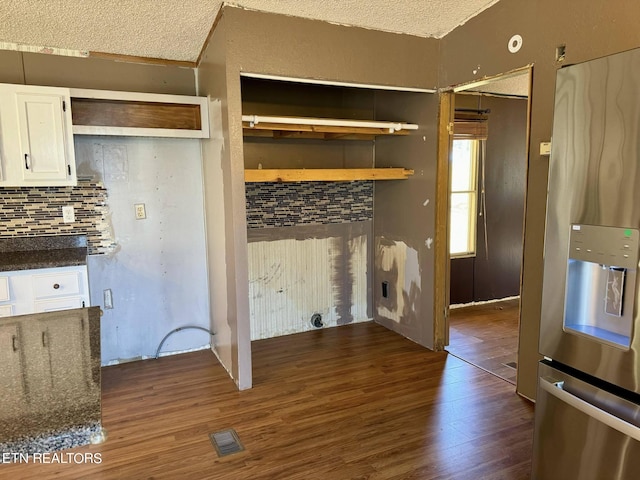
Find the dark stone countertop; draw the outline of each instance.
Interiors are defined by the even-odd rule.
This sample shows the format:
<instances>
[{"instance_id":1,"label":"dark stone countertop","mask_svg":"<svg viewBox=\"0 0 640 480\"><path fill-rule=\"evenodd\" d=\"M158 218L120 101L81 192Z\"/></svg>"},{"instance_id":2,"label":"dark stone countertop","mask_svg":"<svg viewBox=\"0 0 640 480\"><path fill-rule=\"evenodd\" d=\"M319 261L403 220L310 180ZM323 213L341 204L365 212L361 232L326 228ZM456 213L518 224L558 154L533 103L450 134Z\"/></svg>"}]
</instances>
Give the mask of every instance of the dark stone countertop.
<instances>
[{"instance_id":1,"label":"dark stone countertop","mask_svg":"<svg viewBox=\"0 0 640 480\"><path fill-rule=\"evenodd\" d=\"M69 442L70 431L79 426L101 425L100 318L101 312L99 307L84 308L22 315L0 318L0 326L14 332L14 352L10 347L4 356L9 365L8 373L0 377L0 453L8 451L23 451L28 454L38 450L39 443L34 440L41 436L47 437L58 431L63 437L49 439L48 450L57 450ZM55 346L54 340L43 347L43 330L66 343ZM88 437L84 443L74 443L80 445L90 442Z\"/></svg>"},{"instance_id":2,"label":"dark stone countertop","mask_svg":"<svg viewBox=\"0 0 640 480\"><path fill-rule=\"evenodd\" d=\"M86 265L87 249L86 235L61 235L63 236L35 237L20 237L4 239L0 239L0 272L59 267L82 265Z\"/></svg>"}]
</instances>

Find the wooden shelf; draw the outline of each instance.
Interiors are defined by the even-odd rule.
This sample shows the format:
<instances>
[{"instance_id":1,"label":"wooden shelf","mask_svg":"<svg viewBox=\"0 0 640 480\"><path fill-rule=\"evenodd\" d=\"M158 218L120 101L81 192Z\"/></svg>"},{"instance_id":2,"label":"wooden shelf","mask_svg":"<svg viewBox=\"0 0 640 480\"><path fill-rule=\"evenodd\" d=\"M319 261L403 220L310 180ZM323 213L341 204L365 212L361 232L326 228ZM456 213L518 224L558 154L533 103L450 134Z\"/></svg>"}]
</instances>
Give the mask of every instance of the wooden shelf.
<instances>
[{"instance_id":1,"label":"wooden shelf","mask_svg":"<svg viewBox=\"0 0 640 480\"><path fill-rule=\"evenodd\" d=\"M277 138L288 138L338 140L369 140L381 135L409 135L409 131L418 129L418 125L398 122L368 121L302 117L284 117L249 115L242 115L243 136Z\"/></svg>"},{"instance_id":2,"label":"wooden shelf","mask_svg":"<svg viewBox=\"0 0 640 480\"><path fill-rule=\"evenodd\" d=\"M369 140L380 135L409 135L410 131L418 129L418 125L405 123L358 120L300 117L282 117L255 115L242 115L244 136L256 136L274 138L283 138ZM326 169L310 168L312 169L245 169L245 183L264 182L302 182L325 181L342 182L365 180L401 180L413 175L414 171L402 168L360 168Z\"/></svg>"},{"instance_id":3,"label":"wooden shelf","mask_svg":"<svg viewBox=\"0 0 640 480\"><path fill-rule=\"evenodd\" d=\"M182 138L209 138L207 99L203 97L172 95L78 89L71 89L71 106L73 129L73 134L97 135L175 137Z\"/></svg>"},{"instance_id":4,"label":"wooden shelf","mask_svg":"<svg viewBox=\"0 0 640 480\"><path fill-rule=\"evenodd\" d=\"M298 182L321 181L346 181L369 180L399 180L406 179L414 173L413 170L401 168L364 168L352 169L347 168L343 169L245 169L245 182L249 183L264 182Z\"/></svg>"}]
</instances>

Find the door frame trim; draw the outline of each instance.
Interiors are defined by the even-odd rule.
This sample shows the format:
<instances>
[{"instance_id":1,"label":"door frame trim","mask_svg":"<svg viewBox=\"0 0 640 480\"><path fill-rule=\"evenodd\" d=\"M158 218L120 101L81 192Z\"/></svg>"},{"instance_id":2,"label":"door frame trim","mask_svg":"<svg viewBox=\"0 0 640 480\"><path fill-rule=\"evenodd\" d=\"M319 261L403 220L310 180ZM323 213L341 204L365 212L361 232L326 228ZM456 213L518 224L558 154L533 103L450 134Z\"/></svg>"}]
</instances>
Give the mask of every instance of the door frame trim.
<instances>
[{"instance_id":1,"label":"door frame trim","mask_svg":"<svg viewBox=\"0 0 640 480\"><path fill-rule=\"evenodd\" d=\"M461 84L444 88L439 93L439 105L436 180L436 196L438 200L436 208L435 228L434 275L434 325L433 340L434 350L441 351L449 344L450 269L449 238L450 158L453 138L453 127L455 103L455 93L477 87L499 79L503 79L519 75L528 72L529 78L529 93L527 104L526 153L526 185L528 190L529 163L530 159L531 121L531 101L533 86L533 64L528 64L522 67L510 71ZM523 222L523 255L521 260L520 281L520 291L522 293L524 264L524 250L526 230L527 194L525 192L525 200ZM522 305L520 301L519 314L519 330L518 341L520 344ZM518 355L520 349L518 344Z\"/></svg>"},{"instance_id":2,"label":"door frame trim","mask_svg":"<svg viewBox=\"0 0 640 480\"><path fill-rule=\"evenodd\" d=\"M438 200L435 207L434 286L434 331L433 346L435 351L442 351L449 342L449 327L448 323L450 298L449 291L450 285L449 224L450 184L449 159L453 138L454 98L455 93L451 90L440 93L439 100L437 150L436 179L436 196Z\"/></svg>"}]
</instances>

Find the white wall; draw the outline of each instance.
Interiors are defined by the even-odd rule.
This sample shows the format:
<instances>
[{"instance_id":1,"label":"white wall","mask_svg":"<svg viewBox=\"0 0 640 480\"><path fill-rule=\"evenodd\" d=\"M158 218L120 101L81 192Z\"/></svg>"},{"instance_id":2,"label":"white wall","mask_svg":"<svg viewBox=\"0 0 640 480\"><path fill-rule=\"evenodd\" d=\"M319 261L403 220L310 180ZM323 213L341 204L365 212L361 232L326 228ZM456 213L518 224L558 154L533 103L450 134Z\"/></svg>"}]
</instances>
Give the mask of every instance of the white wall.
<instances>
[{"instance_id":1,"label":"white wall","mask_svg":"<svg viewBox=\"0 0 640 480\"><path fill-rule=\"evenodd\" d=\"M209 298L211 306L210 317L210 327L216 334L213 344L213 351L233 379L234 349L234 333L229 321L228 309L229 305L228 300L229 296L227 278L229 266L227 262L227 248L232 249L227 243L225 226L228 221L225 202L224 183L224 162L229 160L225 157L224 146L222 104L220 100L209 99L210 129L211 137L203 142L203 155L206 159L203 169L203 173L207 179L208 185L205 198L205 204L207 219L207 241L208 245L207 258L209 267L208 278L211 287L209 291Z\"/></svg>"},{"instance_id":2,"label":"white wall","mask_svg":"<svg viewBox=\"0 0 640 480\"><path fill-rule=\"evenodd\" d=\"M178 326L195 325L209 328L209 309L206 264L201 155L200 140L190 139L99 137L75 136L75 142L79 176L91 174L102 181L107 189L115 246L109 255L90 255L88 266L92 305L100 305L104 312L101 320L102 364L108 364L132 359L153 357L163 337ZM209 334L200 330L189 329L174 333L168 338L161 350L165 353L204 348L210 344ZM145 203L147 218L142 221L135 218L134 207L136 203ZM113 309L104 309L103 293L104 289L112 289Z\"/></svg>"}]
</instances>

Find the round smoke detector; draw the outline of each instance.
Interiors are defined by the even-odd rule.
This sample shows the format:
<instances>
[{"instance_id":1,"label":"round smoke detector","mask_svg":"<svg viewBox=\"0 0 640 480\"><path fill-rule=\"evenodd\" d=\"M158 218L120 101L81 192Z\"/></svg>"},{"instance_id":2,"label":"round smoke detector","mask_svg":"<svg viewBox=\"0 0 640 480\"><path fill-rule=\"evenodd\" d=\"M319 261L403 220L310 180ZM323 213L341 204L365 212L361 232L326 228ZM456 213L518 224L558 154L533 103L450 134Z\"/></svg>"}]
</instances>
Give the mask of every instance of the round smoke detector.
<instances>
[{"instance_id":1,"label":"round smoke detector","mask_svg":"<svg viewBox=\"0 0 640 480\"><path fill-rule=\"evenodd\" d=\"M512 36L509 40L508 45L508 49L510 53L516 53L521 49L523 42L523 38L519 35L517 34Z\"/></svg>"}]
</instances>

